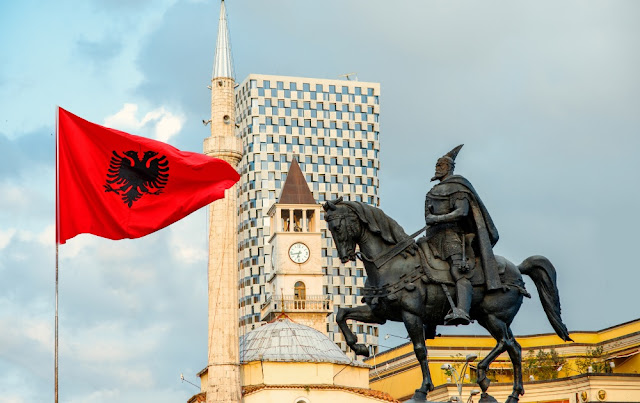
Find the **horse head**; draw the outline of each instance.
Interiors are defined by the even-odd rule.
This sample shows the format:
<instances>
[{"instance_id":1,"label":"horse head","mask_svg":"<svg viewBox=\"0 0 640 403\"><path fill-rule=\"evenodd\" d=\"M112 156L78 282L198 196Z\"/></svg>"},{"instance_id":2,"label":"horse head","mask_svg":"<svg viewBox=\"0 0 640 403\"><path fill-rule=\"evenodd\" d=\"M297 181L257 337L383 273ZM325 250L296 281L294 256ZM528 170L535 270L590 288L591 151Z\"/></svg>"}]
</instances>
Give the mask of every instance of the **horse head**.
<instances>
[{"instance_id":1,"label":"horse head","mask_svg":"<svg viewBox=\"0 0 640 403\"><path fill-rule=\"evenodd\" d=\"M323 206L325 213L325 220L334 240L341 262L356 261L356 247L362 227L358 216L353 210L343 203L342 197L332 201L327 201Z\"/></svg>"},{"instance_id":2,"label":"horse head","mask_svg":"<svg viewBox=\"0 0 640 403\"><path fill-rule=\"evenodd\" d=\"M369 258L382 252L391 246L408 238L408 236L397 222L385 214L382 210L364 203L351 201L343 201L341 197L333 201L328 201L324 204L325 218L342 262L345 263L350 260L355 260L356 256L355 247L359 243L361 252Z\"/></svg>"}]
</instances>

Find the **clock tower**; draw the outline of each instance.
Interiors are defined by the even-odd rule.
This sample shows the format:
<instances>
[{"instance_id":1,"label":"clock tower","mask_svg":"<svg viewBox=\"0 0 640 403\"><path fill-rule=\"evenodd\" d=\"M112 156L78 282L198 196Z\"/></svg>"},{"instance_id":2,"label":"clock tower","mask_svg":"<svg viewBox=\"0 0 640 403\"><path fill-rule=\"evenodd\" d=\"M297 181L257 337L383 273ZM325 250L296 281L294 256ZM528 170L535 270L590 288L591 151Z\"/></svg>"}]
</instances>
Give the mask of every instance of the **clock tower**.
<instances>
[{"instance_id":1,"label":"clock tower","mask_svg":"<svg viewBox=\"0 0 640 403\"><path fill-rule=\"evenodd\" d=\"M295 158L291 165L279 199L269 210L271 234L269 242L271 246L271 271L266 289L269 295L261 310L261 321L271 321L283 313L294 321L311 327L326 334L326 316L332 312L333 307L328 295L323 295L323 274L322 270L320 221L321 205L316 202Z\"/></svg>"}]
</instances>

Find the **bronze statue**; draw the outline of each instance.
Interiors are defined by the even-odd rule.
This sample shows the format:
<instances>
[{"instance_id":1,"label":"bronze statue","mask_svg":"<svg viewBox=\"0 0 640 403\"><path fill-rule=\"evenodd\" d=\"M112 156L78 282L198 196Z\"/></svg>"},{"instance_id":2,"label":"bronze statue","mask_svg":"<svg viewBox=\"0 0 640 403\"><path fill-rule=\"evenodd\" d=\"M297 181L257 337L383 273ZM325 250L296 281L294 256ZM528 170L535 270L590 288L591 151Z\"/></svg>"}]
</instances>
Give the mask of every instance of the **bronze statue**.
<instances>
[{"instance_id":1,"label":"bronze statue","mask_svg":"<svg viewBox=\"0 0 640 403\"><path fill-rule=\"evenodd\" d=\"M456 283L457 305L452 307L452 312L445 317L445 325L465 325L470 323L469 311L471 306L472 290L471 279L475 268L475 255L480 255L485 278L487 291L501 289L502 285L498 274L496 261L492 248L497 242L499 237L498 232L486 208L475 190L468 180L461 176L453 174L456 157L463 145L459 145L438 160L432 181L437 180L441 181L427 193L425 203L425 218L427 229L425 240L436 257L449 263L452 276Z\"/></svg>"},{"instance_id":2,"label":"bronze statue","mask_svg":"<svg viewBox=\"0 0 640 403\"><path fill-rule=\"evenodd\" d=\"M426 237L416 241L396 222L379 209L360 202L344 201L340 198L324 203L325 217L342 263L362 259L367 275L362 300L366 305L338 310L336 320L348 345L359 355L370 356L367 345L357 343L357 337L348 329L347 320L383 324L388 320L404 322L424 378L412 401L426 401L427 394L434 388L429 372L425 338L435 338L437 325L443 325L453 303L451 296L458 288L471 288L471 298L462 301L468 309L468 318L477 321L497 340L496 346L477 366L477 381L482 391L480 403L497 401L487 393L490 382L485 373L489 366L502 352L507 352L513 364L514 376L513 390L506 403L515 403L524 392L521 364L521 348L512 334L510 326L522 303L524 296L530 297L524 286L522 274L530 276L537 288L545 312L557 335L566 341L572 340L561 318L559 295L556 284L556 271L550 261L542 256L531 256L517 266L503 257L492 255L491 248L497 239L497 232L476 192L464 178L451 175L452 165L447 171L443 163L437 170L441 183L434 187L427 198L428 211L427 222L431 225ZM466 242L434 251L431 246L438 243L434 238L448 242L447 228L439 226L460 207L466 220L456 226L461 231L452 233ZM455 207L446 212L436 205L429 207L431 196L452 200ZM458 287L457 272L472 285ZM437 188L443 184L450 185L446 188ZM449 158L453 161L456 155L450 154ZM488 271L486 265L494 265Z\"/></svg>"}]
</instances>

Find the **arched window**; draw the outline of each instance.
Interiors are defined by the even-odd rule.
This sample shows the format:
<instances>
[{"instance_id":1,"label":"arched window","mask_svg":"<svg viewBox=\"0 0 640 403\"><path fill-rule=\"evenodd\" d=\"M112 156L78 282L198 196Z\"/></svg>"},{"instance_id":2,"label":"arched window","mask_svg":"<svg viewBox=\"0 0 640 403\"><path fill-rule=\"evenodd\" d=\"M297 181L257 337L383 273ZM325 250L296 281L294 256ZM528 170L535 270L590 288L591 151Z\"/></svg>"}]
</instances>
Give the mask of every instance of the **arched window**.
<instances>
[{"instance_id":1,"label":"arched window","mask_svg":"<svg viewBox=\"0 0 640 403\"><path fill-rule=\"evenodd\" d=\"M311 403L309 402L311 401L304 397L299 397L294 400L294 403Z\"/></svg>"},{"instance_id":2,"label":"arched window","mask_svg":"<svg viewBox=\"0 0 640 403\"><path fill-rule=\"evenodd\" d=\"M299 281L295 283L294 288L294 305L295 309L304 309L304 302L306 299L306 288L305 284L301 281Z\"/></svg>"}]
</instances>

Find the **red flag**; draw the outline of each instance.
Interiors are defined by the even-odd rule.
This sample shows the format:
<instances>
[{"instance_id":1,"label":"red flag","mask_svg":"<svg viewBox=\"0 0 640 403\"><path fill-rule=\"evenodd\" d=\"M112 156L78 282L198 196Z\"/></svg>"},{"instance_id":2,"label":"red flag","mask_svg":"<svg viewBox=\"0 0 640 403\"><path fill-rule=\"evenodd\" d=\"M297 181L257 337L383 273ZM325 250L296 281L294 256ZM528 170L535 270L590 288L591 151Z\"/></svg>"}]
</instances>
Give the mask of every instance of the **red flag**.
<instances>
[{"instance_id":1,"label":"red flag","mask_svg":"<svg viewBox=\"0 0 640 403\"><path fill-rule=\"evenodd\" d=\"M57 191L57 242L61 244L81 233L88 233L111 239L137 238L147 235L171 224L213 201L224 197L224 191L233 186L240 178L235 169L225 161L197 153L181 151L165 143L129 134L91 123L59 107L57 165L58 174Z\"/></svg>"}]
</instances>

